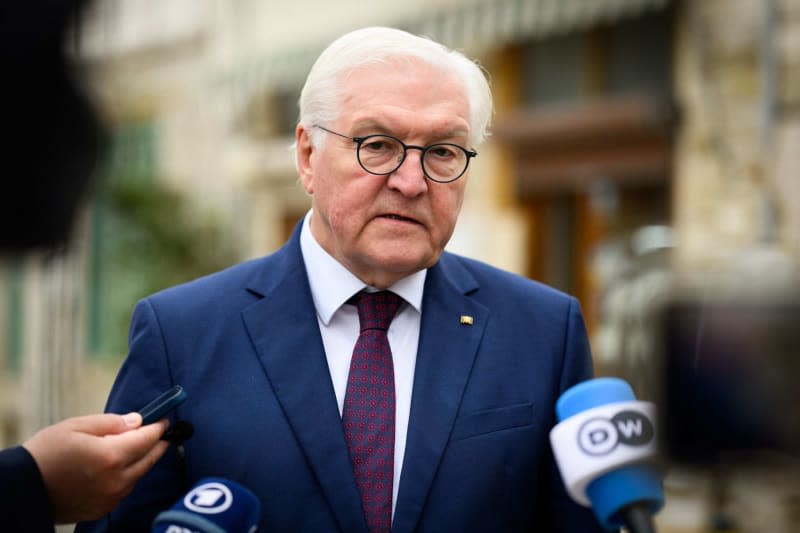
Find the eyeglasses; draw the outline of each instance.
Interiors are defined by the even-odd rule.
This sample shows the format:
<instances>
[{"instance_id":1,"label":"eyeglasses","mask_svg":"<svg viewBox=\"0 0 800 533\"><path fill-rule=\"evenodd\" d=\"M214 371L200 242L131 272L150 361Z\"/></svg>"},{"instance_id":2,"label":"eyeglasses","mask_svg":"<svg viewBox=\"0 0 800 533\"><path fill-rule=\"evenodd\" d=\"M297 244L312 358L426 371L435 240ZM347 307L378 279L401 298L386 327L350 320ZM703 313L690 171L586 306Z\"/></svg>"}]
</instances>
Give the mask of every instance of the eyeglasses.
<instances>
[{"instance_id":1,"label":"eyeglasses","mask_svg":"<svg viewBox=\"0 0 800 533\"><path fill-rule=\"evenodd\" d=\"M324 131L351 140L356 143L356 153L359 164L367 172L376 175L388 175L396 171L403 163L409 149L421 150L421 164L425 177L432 181L440 183L448 183L457 180L466 172L470 159L478 155L476 151L466 149L456 144L448 143L438 143L426 146L407 145L400 140L390 135L378 134L368 135L364 137L350 137L318 125L313 125Z\"/></svg>"}]
</instances>

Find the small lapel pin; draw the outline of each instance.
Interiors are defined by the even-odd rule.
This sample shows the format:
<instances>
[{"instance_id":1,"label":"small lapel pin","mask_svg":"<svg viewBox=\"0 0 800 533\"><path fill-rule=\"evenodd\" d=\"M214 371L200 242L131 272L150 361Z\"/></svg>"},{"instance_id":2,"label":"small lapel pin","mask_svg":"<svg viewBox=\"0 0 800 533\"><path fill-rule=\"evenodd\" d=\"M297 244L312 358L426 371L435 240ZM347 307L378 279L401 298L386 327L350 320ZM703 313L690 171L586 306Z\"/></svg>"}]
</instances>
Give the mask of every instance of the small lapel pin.
<instances>
[{"instance_id":1,"label":"small lapel pin","mask_svg":"<svg viewBox=\"0 0 800 533\"><path fill-rule=\"evenodd\" d=\"M472 325L473 323L473 317L468 315L461 315L460 318L460 324L465 325Z\"/></svg>"}]
</instances>

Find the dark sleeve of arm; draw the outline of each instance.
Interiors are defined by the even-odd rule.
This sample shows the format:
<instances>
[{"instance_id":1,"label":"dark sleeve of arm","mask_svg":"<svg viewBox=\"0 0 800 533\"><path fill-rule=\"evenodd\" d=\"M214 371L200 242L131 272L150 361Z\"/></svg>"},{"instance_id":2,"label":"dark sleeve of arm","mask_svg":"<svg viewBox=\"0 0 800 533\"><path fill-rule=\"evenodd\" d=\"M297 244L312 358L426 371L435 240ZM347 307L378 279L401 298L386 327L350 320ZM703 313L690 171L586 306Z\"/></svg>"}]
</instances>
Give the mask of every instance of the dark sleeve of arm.
<instances>
[{"instance_id":1,"label":"dark sleeve of arm","mask_svg":"<svg viewBox=\"0 0 800 533\"><path fill-rule=\"evenodd\" d=\"M156 311L148 300L143 300L135 307L129 334L129 353L119 372L112 388L106 408L106 412L123 413L140 410L149 400L174 385L168 363L166 345ZM132 491L111 514L97 521L80 523L75 532L129 532L150 531L154 517L160 512L170 507L180 496L185 489L182 465L174 446L170 446L165 454L148 473L139 480ZM170 423L174 422L174 415L169 415Z\"/></svg>"},{"instance_id":2,"label":"dark sleeve of arm","mask_svg":"<svg viewBox=\"0 0 800 533\"><path fill-rule=\"evenodd\" d=\"M548 452L543 473L542 485L547 496L547 509L541 516L549 517L552 522L548 531L570 533L608 532L599 523L591 509L578 504L571 499L566 490L550 447L548 445ZM579 305L576 300L572 299L569 306L566 329L563 365L559 387L559 395L572 386L593 377L593 366L590 345ZM553 415L555 423L555 411Z\"/></svg>"},{"instance_id":3,"label":"dark sleeve of arm","mask_svg":"<svg viewBox=\"0 0 800 533\"><path fill-rule=\"evenodd\" d=\"M20 445L0 452L0 516L2 516L2 528L11 531L50 532L54 531L51 507L43 480L35 461L28 451Z\"/></svg>"}]
</instances>

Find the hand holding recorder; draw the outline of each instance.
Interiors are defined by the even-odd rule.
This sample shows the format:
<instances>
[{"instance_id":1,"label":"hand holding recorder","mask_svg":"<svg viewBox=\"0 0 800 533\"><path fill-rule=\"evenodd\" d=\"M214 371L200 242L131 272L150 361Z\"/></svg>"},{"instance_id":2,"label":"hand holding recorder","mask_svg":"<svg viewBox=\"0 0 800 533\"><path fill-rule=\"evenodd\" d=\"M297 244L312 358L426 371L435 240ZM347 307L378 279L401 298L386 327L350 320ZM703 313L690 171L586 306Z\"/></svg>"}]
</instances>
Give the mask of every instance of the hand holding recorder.
<instances>
[{"instance_id":1,"label":"hand holding recorder","mask_svg":"<svg viewBox=\"0 0 800 533\"><path fill-rule=\"evenodd\" d=\"M120 500L131 491L136 481L153 466L166 450L168 443L160 440L168 425L165 420L142 427L142 418L137 412L124 415L102 414L71 418L42 429L23 445L34 458L40 471L51 502L55 523L66 523L99 517L113 509Z\"/></svg>"},{"instance_id":2,"label":"hand holding recorder","mask_svg":"<svg viewBox=\"0 0 800 533\"><path fill-rule=\"evenodd\" d=\"M55 523L67 523L97 518L111 511L131 490L140 477L145 474L166 451L168 444L165 439L168 423L163 417L186 399L186 395L181 387L175 386L141 408L140 413L93 415L71 418L42 429L23 445L33 457L40 471L50 499Z\"/></svg>"}]
</instances>

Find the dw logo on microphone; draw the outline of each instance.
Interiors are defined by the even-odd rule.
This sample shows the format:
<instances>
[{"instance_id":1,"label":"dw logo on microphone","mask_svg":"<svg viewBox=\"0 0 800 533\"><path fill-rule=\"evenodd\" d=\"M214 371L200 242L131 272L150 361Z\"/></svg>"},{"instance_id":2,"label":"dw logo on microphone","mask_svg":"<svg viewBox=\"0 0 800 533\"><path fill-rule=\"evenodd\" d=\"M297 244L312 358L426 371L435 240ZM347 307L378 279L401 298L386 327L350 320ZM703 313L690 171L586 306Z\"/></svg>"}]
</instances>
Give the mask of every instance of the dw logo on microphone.
<instances>
[{"instance_id":1,"label":"dw logo on microphone","mask_svg":"<svg viewBox=\"0 0 800 533\"><path fill-rule=\"evenodd\" d=\"M618 413L609 419L600 417L593 418L585 422L581 427L578 433L578 443L581 450L590 455L597 456L605 455L612 452L619 443L631 446L644 446L650 443L654 436L654 428L653 424L646 415L638 411L626 410Z\"/></svg>"}]
</instances>

